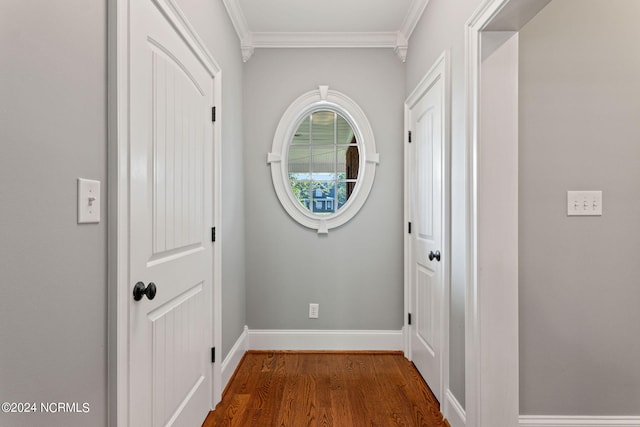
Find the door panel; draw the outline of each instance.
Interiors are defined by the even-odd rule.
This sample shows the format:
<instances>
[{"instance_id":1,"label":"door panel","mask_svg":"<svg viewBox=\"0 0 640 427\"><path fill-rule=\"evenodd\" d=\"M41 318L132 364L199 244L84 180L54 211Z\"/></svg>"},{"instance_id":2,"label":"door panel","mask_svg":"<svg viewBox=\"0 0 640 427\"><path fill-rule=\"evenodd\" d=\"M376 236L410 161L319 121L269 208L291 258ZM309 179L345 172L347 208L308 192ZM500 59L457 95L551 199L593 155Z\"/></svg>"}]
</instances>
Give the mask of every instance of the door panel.
<instances>
[{"instance_id":1,"label":"door panel","mask_svg":"<svg viewBox=\"0 0 640 427\"><path fill-rule=\"evenodd\" d=\"M411 356L414 363L438 399L442 398L442 339L444 291L444 281L442 257L444 253L443 229L444 181L442 176L444 159L444 131L443 127L444 85L441 79L437 79L427 90L424 95L409 111L413 142L409 145L412 162L410 176L411 219L416 231L411 236L410 282L411 296L411 309L415 322L411 330ZM433 255L439 254L440 260Z\"/></svg>"},{"instance_id":2,"label":"door panel","mask_svg":"<svg viewBox=\"0 0 640 427\"><path fill-rule=\"evenodd\" d=\"M416 213L417 237L420 241L433 241L433 203L434 193L433 182L434 180L432 171L434 159L434 147L431 140L433 132L433 122L434 112L432 106L427 105L427 109L423 113L416 121L416 162L417 184L419 188L415 195L417 207Z\"/></svg>"},{"instance_id":3,"label":"door panel","mask_svg":"<svg viewBox=\"0 0 640 427\"><path fill-rule=\"evenodd\" d=\"M213 77L160 10L155 0L131 1L130 55L130 284L154 282L157 287L155 299L132 300L129 307L130 371L129 394L130 398L129 425L133 427L200 425L210 409L212 386L210 355L212 344L212 301L213 253L210 232L213 221L213 132L210 114L213 103Z\"/></svg>"},{"instance_id":4,"label":"door panel","mask_svg":"<svg viewBox=\"0 0 640 427\"><path fill-rule=\"evenodd\" d=\"M182 409L192 395L196 394L206 379L199 368L202 357L199 350L202 342L206 342L203 325L206 320L203 293L203 283L199 283L186 292L147 314L152 326L152 333L153 395L153 426L167 426L181 414Z\"/></svg>"},{"instance_id":5,"label":"door panel","mask_svg":"<svg viewBox=\"0 0 640 427\"><path fill-rule=\"evenodd\" d=\"M201 243L199 232L203 226L203 173L205 124L195 119L197 112L202 113L207 110L205 94L186 72L184 65L167 56L166 50L158 46L159 51L153 50L152 63L153 82L152 86L154 131L153 138L154 193L153 216L154 257Z\"/></svg>"},{"instance_id":6,"label":"door panel","mask_svg":"<svg viewBox=\"0 0 640 427\"><path fill-rule=\"evenodd\" d=\"M422 314L416 318L416 337L421 343L420 349L426 350L428 354L427 357L435 357L435 347L434 345L437 341L435 336L436 332L435 328L433 315L436 310L436 301L434 297L437 297L437 293L434 289L434 276L433 272L427 269L418 267L417 273L416 305L417 313Z\"/></svg>"}]
</instances>

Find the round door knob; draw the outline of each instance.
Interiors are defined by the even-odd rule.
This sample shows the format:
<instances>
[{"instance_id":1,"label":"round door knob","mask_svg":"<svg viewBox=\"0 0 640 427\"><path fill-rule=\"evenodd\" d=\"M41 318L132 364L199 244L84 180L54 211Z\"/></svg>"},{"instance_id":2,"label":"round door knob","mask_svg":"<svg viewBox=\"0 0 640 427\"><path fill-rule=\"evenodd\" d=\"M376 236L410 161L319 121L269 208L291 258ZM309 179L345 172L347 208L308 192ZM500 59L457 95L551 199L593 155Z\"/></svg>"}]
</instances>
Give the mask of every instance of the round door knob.
<instances>
[{"instance_id":1,"label":"round door knob","mask_svg":"<svg viewBox=\"0 0 640 427\"><path fill-rule=\"evenodd\" d=\"M429 260L432 261L435 259L439 262L441 258L441 255L439 251L436 251L435 253L432 251L431 250L428 256Z\"/></svg>"},{"instance_id":2,"label":"round door knob","mask_svg":"<svg viewBox=\"0 0 640 427\"><path fill-rule=\"evenodd\" d=\"M157 290L156 285L151 281L146 288L143 282L137 282L133 290L134 301L140 301L145 294L149 300L153 300L156 294Z\"/></svg>"}]
</instances>

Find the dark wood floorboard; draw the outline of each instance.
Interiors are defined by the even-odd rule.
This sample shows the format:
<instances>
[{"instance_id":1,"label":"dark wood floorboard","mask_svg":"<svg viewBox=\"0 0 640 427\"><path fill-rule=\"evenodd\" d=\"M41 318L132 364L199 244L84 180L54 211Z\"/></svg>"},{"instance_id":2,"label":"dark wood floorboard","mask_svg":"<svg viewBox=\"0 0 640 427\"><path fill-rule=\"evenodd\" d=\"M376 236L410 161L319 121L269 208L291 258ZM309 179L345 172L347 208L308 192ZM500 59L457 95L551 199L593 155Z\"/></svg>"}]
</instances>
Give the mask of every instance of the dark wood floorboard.
<instances>
[{"instance_id":1,"label":"dark wood floorboard","mask_svg":"<svg viewBox=\"0 0 640 427\"><path fill-rule=\"evenodd\" d=\"M371 427L412 426L429 427L450 427L448 422L443 419L437 400L414 366L399 352L262 352L252 351L245 354L224 393L222 401L204 422L203 427Z\"/></svg>"}]
</instances>

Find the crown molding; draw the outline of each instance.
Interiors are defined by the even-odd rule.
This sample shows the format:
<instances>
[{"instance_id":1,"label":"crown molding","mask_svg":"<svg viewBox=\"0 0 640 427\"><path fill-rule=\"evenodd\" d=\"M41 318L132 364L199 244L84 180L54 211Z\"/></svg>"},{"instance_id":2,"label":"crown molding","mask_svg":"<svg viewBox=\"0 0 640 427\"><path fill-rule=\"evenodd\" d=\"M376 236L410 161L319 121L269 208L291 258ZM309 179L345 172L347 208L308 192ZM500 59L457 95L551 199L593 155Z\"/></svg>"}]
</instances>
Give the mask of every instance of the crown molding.
<instances>
[{"instance_id":1,"label":"crown molding","mask_svg":"<svg viewBox=\"0 0 640 427\"><path fill-rule=\"evenodd\" d=\"M396 33L392 32L284 32L255 32L253 35L253 46L257 48L361 48L365 47L370 48L390 48L394 47L397 39Z\"/></svg>"},{"instance_id":2,"label":"crown molding","mask_svg":"<svg viewBox=\"0 0 640 427\"><path fill-rule=\"evenodd\" d=\"M408 11L406 15L400 28L399 32L403 34L407 41L409 40L416 26L423 14L429 1L430 0L412 0Z\"/></svg>"},{"instance_id":3,"label":"crown molding","mask_svg":"<svg viewBox=\"0 0 640 427\"><path fill-rule=\"evenodd\" d=\"M244 14L240 5L239 0L222 0L224 5L231 20L233 26L241 42L251 34L248 25L246 18Z\"/></svg>"},{"instance_id":4,"label":"crown molding","mask_svg":"<svg viewBox=\"0 0 640 427\"><path fill-rule=\"evenodd\" d=\"M254 32L250 30L239 0L222 0L240 41L240 45L243 62L248 62L256 48L392 48L398 57L405 63L408 48L408 41L419 20L423 14L429 0L413 0L399 30L395 32Z\"/></svg>"},{"instance_id":5,"label":"crown molding","mask_svg":"<svg viewBox=\"0 0 640 427\"><path fill-rule=\"evenodd\" d=\"M408 40L402 33L398 32L288 32L257 32L252 34L252 41L251 46L255 48L393 48L395 52L402 61L405 62L408 45Z\"/></svg>"}]
</instances>

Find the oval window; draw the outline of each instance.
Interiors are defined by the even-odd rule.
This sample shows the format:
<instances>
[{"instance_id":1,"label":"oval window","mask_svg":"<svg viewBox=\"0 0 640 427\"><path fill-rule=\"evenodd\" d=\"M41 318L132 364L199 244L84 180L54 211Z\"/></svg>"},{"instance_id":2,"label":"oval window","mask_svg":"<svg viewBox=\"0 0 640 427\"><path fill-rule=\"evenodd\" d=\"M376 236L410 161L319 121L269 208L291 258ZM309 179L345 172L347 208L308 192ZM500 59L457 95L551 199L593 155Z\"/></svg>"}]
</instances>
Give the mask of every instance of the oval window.
<instances>
[{"instance_id":1,"label":"oval window","mask_svg":"<svg viewBox=\"0 0 640 427\"><path fill-rule=\"evenodd\" d=\"M275 190L284 208L296 221L321 233L327 233L330 228L340 226L353 217L364 203L372 186L376 165L379 161L371 128L361 109L349 97L320 85L318 90L305 94L292 103L283 116L277 128L272 151L268 156Z\"/></svg>"},{"instance_id":2,"label":"oval window","mask_svg":"<svg viewBox=\"0 0 640 427\"><path fill-rule=\"evenodd\" d=\"M357 139L353 129L347 120L337 112L329 110L318 110L306 116L298 126L289 145L287 159L289 184L295 198L308 211L318 215L331 215L342 209L353 194L357 184L360 159Z\"/></svg>"}]
</instances>

